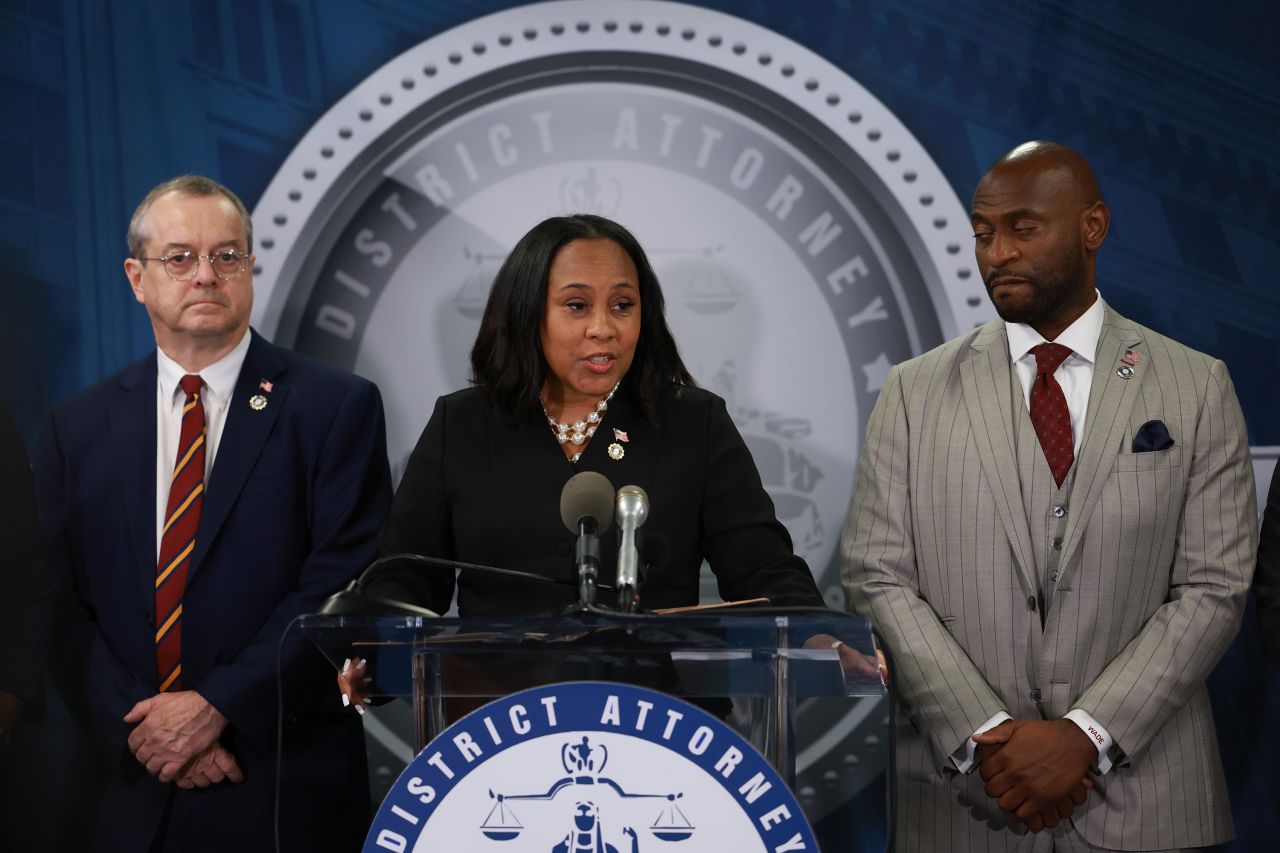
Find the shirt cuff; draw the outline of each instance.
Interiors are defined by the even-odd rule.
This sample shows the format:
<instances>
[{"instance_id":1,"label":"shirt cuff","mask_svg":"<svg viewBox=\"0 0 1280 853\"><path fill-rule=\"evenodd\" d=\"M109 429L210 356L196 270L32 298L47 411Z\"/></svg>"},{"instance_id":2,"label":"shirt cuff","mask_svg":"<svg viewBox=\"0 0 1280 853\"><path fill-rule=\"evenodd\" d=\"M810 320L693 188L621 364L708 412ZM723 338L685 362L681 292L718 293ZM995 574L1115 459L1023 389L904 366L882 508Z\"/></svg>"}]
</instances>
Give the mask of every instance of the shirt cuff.
<instances>
[{"instance_id":1,"label":"shirt cuff","mask_svg":"<svg viewBox=\"0 0 1280 853\"><path fill-rule=\"evenodd\" d=\"M1064 718L1074 723L1087 735L1097 748L1099 773L1105 775L1112 767L1111 750L1114 743L1113 739L1103 726L1096 721L1090 714L1076 707L1067 713Z\"/></svg>"},{"instance_id":2,"label":"shirt cuff","mask_svg":"<svg viewBox=\"0 0 1280 853\"><path fill-rule=\"evenodd\" d=\"M976 749L977 743L970 737L963 746L950 756L959 773L966 774L970 772L975 765ZM1010 714L1002 710L994 715L975 730L974 735L979 734L987 731L1006 721L1014 719Z\"/></svg>"}]
</instances>

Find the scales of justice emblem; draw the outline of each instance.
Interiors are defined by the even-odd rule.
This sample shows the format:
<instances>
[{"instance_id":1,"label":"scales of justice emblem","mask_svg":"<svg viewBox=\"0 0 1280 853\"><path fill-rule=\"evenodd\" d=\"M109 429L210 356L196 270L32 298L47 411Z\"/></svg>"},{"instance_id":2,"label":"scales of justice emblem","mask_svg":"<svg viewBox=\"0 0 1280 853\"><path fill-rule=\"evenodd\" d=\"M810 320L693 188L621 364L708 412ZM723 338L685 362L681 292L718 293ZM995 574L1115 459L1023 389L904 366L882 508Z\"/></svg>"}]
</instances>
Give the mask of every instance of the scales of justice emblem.
<instances>
[{"instance_id":1,"label":"scales of justice emblem","mask_svg":"<svg viewBox=\"0 0 1280 853\"><path fill-rule=\"evenodd\" d=\"M600 794L606 791L623 800L662 800L662 804L648 831L654 838L669 842L686 841L694 835L695 827L677 803L684 797L682 792L654 793L637 793L628 791L616 780L603 774L609 758L608 748L602 743L594 743L584 734L579 743L563 743L560 756L565 775L555 780L544 793L501 793L490 790L489 795L494 802L480 829L483 835L494 841L509 841L517 839L525 829L516 816L511 804L518 801L540 802L554 801L567 788L575 798L571 826L565 836L551 847L552 853L640 853L640 838L632 826L620 826L618 833L630 840L619 847L606 841L607 829Z\"/></svg>"}]
</instances>

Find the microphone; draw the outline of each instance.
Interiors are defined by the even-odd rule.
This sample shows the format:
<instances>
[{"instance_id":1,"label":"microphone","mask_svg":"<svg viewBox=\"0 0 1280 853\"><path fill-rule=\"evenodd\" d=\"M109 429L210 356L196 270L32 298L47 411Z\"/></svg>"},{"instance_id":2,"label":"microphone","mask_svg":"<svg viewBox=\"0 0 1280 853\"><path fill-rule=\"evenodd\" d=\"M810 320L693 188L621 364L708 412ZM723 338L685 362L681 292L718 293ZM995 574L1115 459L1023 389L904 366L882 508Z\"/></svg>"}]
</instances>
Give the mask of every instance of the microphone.
<instances>
[{"instance_id":1,"label":"microphone","mask_svg":"<svg viewBox=\"0 0 1280 853\"><path fill-rule=\"evenodd\" d=\"M560 507L562 520L568 529L578 536L575 554L575 565L577 570L580 606L589 607L595 604L600 561L599 535L608 529L612 521L614 497L614 488L607 478L596 472L584 471L573 476L566 483L562 491Z\"/></svg>"},{"instance_id":2,"label":"microphone","mask_svg":"<svg viewBox=\"0 0 1280 853\"><path fill-rule=\"evenodd\" d=\"M618 491L615 504L615 513L620 532L619 536L620 542L617 567L618 608L624 612L636 612L638 601L638 584L640 556L636 540L636 530L646 522L649 509L648 496L640 486L628 485Z\"/></svg>"},{"instance_id":3,"label":"microphone","mask_svg":"<svg viewBox=\"0 0 1280 853\"><path fill-rule=\"evenodd\" d=\"M411 563L431 571L482 573L521 580L560 585L576 585L576 581L550 577L526 571L502 568L410 553L395 553L378 558L344 588L330 596L317 612L321 616L413 616L435 618L439 615L430 609L408 602L369 592L366 588L372 580L376 583L378 571L388 564ZM602 585L602 589L612 589Z\"/></svg>"}]
</instances>

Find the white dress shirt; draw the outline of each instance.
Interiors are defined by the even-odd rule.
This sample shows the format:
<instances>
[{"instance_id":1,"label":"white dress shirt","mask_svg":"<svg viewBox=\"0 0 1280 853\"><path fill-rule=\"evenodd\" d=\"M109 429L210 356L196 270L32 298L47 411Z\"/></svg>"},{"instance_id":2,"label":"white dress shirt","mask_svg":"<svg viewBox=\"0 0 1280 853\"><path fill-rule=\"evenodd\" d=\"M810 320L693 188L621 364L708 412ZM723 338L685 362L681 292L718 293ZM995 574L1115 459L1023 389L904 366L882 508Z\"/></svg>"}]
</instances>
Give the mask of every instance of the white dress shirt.
<instances>
[{"instance_id":1,"label":"white dress shirt","mask_svg":"<svg viewBox=\"0 0 1280 853\"><path fill-rule=\"evenodd\" d=\"M1078 451L1083 434L1096 357L1104 316L1103 302L1095 290L1097 297L1091 306L1053 341L1070 348L1072 352L1057 368L1053 376L1062 388L1070 414L1074 446ZM1036 358L1031 349L1047 341L1029 325L1005 322L1005 326L1012 364L1024 390L1024 403L1029 411L1030 390L1036 375ZM1076 707L1063 716L1079 726L1097 748L1099 773L1106 774L1114 764L1109 753L1114 742L1107 731L1088 713ZM971 739L951 757L959 772L968 773L974 766L976 743ZM982 733L1013 717L1006 711L1000 711L976 730L975 734Z\"/></svg>"},{"instance_id":2,"label":"white dress shirt","mask_svg":"<svg viewBox=\"0 0 1280 853\"><path fill-rule=\"evenodd\" d=\"M1103 303L1099 295L1088 309L1053 341L1068 347L1073 351L1055 371L1054 376L1062 388L1071 418L1074 446L1078 450L1083 434L1098 342L1100 337L1104 314ZM1013 366L1024 390L1024 403L1029 410L1030 391L1036 375L1036 358L1031 349L1047 341L1029 325L1005 322L1005 327Z\"/></svg>"},{"instance_id":3,"label":"white dress shirt","mask_svg":"<svg viewBox=\"0 0 1280 853\"><path fill-rule=\"evenodd\" d=\"M182 413L185 396L179 382L188 372L158 348L157 353L157 426L156 459L156 558L158 562L165 520L165 512L180 440ZM212 469L225 423L228 406L249 347L251 334L247 331L237 346L221 359L198 372L203 382L202 397L206 421L205 460L205 479Z\"/></svg>"}]
</instances>

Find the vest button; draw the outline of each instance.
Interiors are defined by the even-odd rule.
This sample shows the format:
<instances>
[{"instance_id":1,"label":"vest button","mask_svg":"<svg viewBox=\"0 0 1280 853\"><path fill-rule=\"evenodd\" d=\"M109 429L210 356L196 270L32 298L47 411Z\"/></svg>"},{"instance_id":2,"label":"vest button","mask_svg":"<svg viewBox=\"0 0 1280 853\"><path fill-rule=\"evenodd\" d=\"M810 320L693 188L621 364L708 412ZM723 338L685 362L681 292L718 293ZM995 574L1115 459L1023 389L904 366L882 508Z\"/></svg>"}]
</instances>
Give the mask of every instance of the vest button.
<instances>
[{"instance_id":1,"label":"vest button","mask_svg":"<svg viewBox=\"0 0 1280 853\"><path fill-rule=\"evenodd\" d=\"M1061 550L1062 548L1063 541L1061 537L1053 537L1050 541L1051 547L1055 550Z\"/></svg>"},{"instance_id":2,"label":"vest button","mask_svg":"<svg viewBox=\"0 0 1280 853\"><path fill-rule=\"evenodd\" d=\"M1035 612L1037 608L1037 601L1035 596L1029 596L1027 600L1028 609L1033 612Z\"/></svg>"},{"instance_id":3,"label":"vest button","mask_svg":"<svg viewBox=\"0 0 1280 853\"><path fill-rule=\"evenodd\" d=\"M1064 506L1055 504L1051 508L1050 512L1053 517L1060 519L1066 515L1067 511Z\"/></svg>"},{"instance_id":4,"label":"vest button","mask_svg":"<svg viewBox=\"0 0 1280 853\"><path fill-rule=\"evenodd\" d=\"M1042 696L1040 688L1033 688L1030 692L1030 698L1032 702L1036 704L1040 704L1042 700Z\"/></svg>"},{"instance_id":5,"label":"vest button","mask_svg":"<svg viewBox=\"0 0 1280 853\"><path fill-rule=\"evenodd\" d=\"M1049 578L1051 583L1056 583L1058 578L1059 574L1057 570L1051 570L1049 574Z\"/></svg>"}]
</instances>

